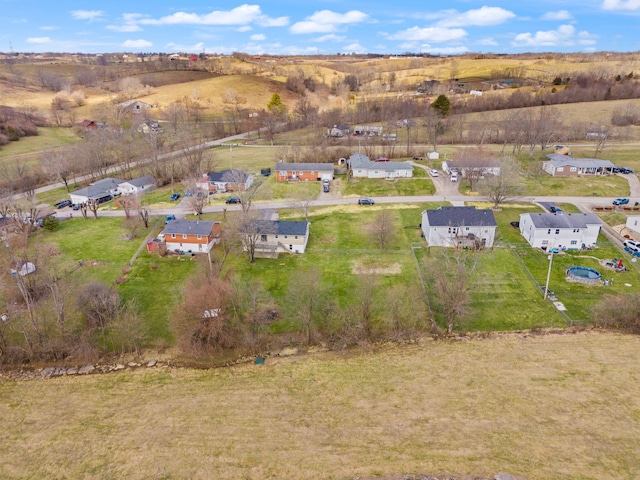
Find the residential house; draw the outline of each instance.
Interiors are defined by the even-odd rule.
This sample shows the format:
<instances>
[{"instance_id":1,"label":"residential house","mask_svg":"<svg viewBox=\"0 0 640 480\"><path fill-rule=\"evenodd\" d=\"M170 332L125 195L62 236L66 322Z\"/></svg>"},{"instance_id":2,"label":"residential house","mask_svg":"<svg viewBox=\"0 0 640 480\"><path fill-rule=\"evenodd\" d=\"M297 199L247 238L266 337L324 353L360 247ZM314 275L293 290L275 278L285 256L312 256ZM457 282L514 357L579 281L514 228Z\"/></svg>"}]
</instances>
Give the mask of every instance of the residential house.
<instances>
[{"instance_id":1,"label":"residential house","mask_svg":"<svg viewBox=\"0 0 640 480\"><path fill-rule=\"evenodd\" d=\"M245 191L251 187L254 181L254 176L237 169L227 169L219 172L211 172L208 174L204 174L202 178L196 183L196 188L208 192L212 194L220 192L235 191Z\"/></svg>"},{"instance_id":2,"label":"residential house","mask_svg":"<svg viewBox=\"0 0 640 480\"><path fill-rule=\"evenodd\" d=\"M183 220L175 219L167 222L162 232L158 235L159 243L165 245L166 251L175 252L200 253L208 253L214 245L220 241L221 226L220 222L196 220ZM158 239L149 243L158 243ZM151 248L148 244L147 249Z\"/></svg>"},{"instance_id":3,"label":"residential house","mask_svg":"<svg viewBox=\"0 0 640 480\"><path fill-rule=\"evenodd\" d=\"M627 217L626 224L626 228L637 234L640 234L640 215L630 215L628 216Z\"/></svg>"},{"instance_id":4,"label":"residential house","mask_svg":"<svg viewBox=\"0 0 640 480\"><path fill-rule=\"evenodd\" d=\"M579 249L583 247L590 247L596 244L602 223L597 215L592 213L586 214L582 213L574 214L560 212L558 213L529 213L521 214L519 224L520 232L530 245L535 248Z\"/></svg>"},{"instance_id":5,"label":"residential house","mask_svg":"<svg viewBox=\"0 0 640 480\"><path fill-rule=\"evenodd\" d=\"M543 170L553 176L569 176L592 175L606 175L612 173L615 165L607 160L587 158L573 158L566 155L558 154L547 154L548 160L543 162L542 166Z\"/></svg>"},{"instance_id":6,"label":"residential house","mask_svg":"<svg viewBox=\"0 0 640 480\"><path fill-rule=\"evenodd\" d=\"M92 120L85 119L80 123L80 127L84 129L91 130L96 130L104 127L104 125L100 123L98 123Z\"/></svg>"},{"instance_id":7,"label":"residential house","mask_svg":"<svg viewBox=\"0 0 640 480\"><path fill-rule=\"evenodd\" d=\"M119 184L117 188L117 192L123 195L141 195L155 189L157 186L156 181L154 177L150 175L146 175L132 180L123 181Z\"/></svg>"},{"instance_id":8,"label":"residential house","mask_svg":"<svg viewBox=\"0 0 640 480\"><path fill-rule=\"evenodd\" d=\"M477 178L486 176L487 175L499 176L501 171L501 164L497 159L485 158L465 158L463 159L443 161L442 166L443 171L449 174L454 171L458 172L463 177L473 177Z\"/></svg>"},{"instance_id":9,"label":"residential house","mask_svg":"<svg viewBox=\"0 0 640 480\"><path fill-rule=\"evenodd\" d=\"M96 201L99 203L103 203L110 200L114 197L120 194L117 187L125 181L113 178L106 178L90 184L89 186L74 191L70 193L70 198L73 204L83 204L92 201Z\"/></svg>"},{"instance_id":10,"label":"residential house","mask_svg":"<svg viewBox=\"0 0 640 480\"><path fill-rule=\"evenodd\" d=\"M138 126L137 131L141 133L148 134L160 134L164 132L164 130L157 121L153 120L143 122Z\"/></svg>"},{"instance_id":11,"label":"residential house","mask_svg":"<svg viewBox=\"0 0 640 480\"><path fill-rule=\"evenodd\" d=\"M440 156L439 152L435 151L436 150L432 150L427 152L427 158L430 160L439 160Z\"/></svg>"},{"instance_id":12,"label":"residential house","mask_svg":"<svg viewBox=\"0 0 640 480\"><path fill-rule=\"evenodd\" d=\"M434 210L423 210L421 227L424 236L429 246L452 247L468 247L472 248L493 247L497 225L493 212L489 210L479 210L472 206L444 206Z\"/></svg>"},{"instance_id":13,"label":"residential house","mask_svg":"<svg viewBox=\"0 0 640 480\"><path fill-rule=\"evenodd\" d=\"M334 126L328 129L328 136L334 138L341 138L350 133L350 127L345 125L334 125Z\"/></svg>"},{"instance_id":14,"label":"residential house","mask_svg":"<svg viewBox=\"0 0 640 480\"><path fill-rule=\"evenodd\" d=\"M303 181L321 181L325 179L332 180L334 175L334 165L331 163L277 163L275 168L276 176L276 181L280 182Z\"/></svg>"},{"instance_id":15,"label":"residential house","mask_svg":"<svg viewBox=\"0 0 640 480\"><path fill-rule=\"evenodd\" d=\"M407 178L413 176L413 166L407 162L375 162L370 160L368 156L360 153L353 153L346 162L353 178L382 178L386 179Z\"/></svg>"},{"instance_id":16,"label":"residential house","mask_svg":"<svg viewBox=\"0 0 640 480\"><path fill-rule=\"evenodd\" d=\"M246 225L243 233L258 236L255 246L255 257L276 258L279 253L304 253L309 239L309 229L310 223L305 221L265 220L255 220Z\"/></svg>"},{"instance_id":17,"label":"residential house","mask_svg":"<svg viewBox=\"0 0 640 480\"><path fill-rule=\"evenodd\" d=\"M383 131L383 127L379 126L359 125L354 128L354 134L352 135L359 136L370 136L368 137L378 136L382 135Z\"/></svg>"}]
</instances>

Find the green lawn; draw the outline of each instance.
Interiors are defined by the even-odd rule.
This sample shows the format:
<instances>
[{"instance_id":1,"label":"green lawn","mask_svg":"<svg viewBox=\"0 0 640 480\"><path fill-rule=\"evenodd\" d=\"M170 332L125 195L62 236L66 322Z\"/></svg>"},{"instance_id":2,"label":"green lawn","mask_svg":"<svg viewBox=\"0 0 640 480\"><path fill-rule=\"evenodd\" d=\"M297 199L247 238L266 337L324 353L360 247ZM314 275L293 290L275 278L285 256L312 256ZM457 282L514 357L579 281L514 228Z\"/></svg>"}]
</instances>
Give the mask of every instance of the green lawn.
<instances>
[{"instance_id":1,"label":"green lawn","mask_svg":"<svg viewBox=\"0 0 640 480\"><path fill-rule=\"evenodd\" d=\"M527 177L525 180L525 189L522 195L543 196L552 196L556 195L569 196L592 196L596 197L605 196L624 196L629 195L629 184L625 178L618 176L612 176L596 177L592 176L572 177L554 177L544 174Z\"/></svg>"},{"instance_id":2,"label":"green lawn","mask_svg":"<svg viewBox=\"0 0 640 480\"><path fill-rule=\"evenodd\" d=\"M435 192L435 187L430 178L418 177L419 178L396 179L398 180L388 181L380 179L353 179L343 184L343 195L347 197L364 196L400 196L433 195Z\"/></svg>"},{"instance_id":3,"label":"green lawn","mask_svg":"<svg viewBox=\"0 0 640 480\"><path fill-rule=\"evenodd\" d=\"M0 149L0 160L15 156L32 154L34 158L38 158L40 151L68 145L78 142L80 139L72 129L67 128L49 127L38 127L38 136L22 137L18 142L11 142Z\"/></svg>"}]
</instances>

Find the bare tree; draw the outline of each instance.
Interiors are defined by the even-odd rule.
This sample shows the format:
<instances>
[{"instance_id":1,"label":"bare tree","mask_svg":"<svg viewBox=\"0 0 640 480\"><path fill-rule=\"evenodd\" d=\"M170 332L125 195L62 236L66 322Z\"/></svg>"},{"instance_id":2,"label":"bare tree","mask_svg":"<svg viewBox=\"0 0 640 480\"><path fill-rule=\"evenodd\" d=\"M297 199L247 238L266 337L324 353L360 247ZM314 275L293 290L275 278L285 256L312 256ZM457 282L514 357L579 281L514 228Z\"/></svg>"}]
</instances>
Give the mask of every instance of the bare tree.
<instances>
[{"instance_id":1,"label":"bare tree","mask_svg":"<svg viewBox=\"0 0 640 480\"><path fill-rule=\"evenodd\" d=\"M52 150L43 151L42 162L44 170L54 178L63 182L67 191L70 192L69 182L74 170L74 156L68 154L68 152L61 148L57 148Z\"/></svg>"},{"instance_id":2,"label":"bare tree","mask_svg":"<svg viewBox=\"0 0 640 480\"><path fill-rule=\"evenodd\" d=\"M90 210L93 214L95 219L97 220L98 216L97 211L98 213L99 205L100 205L98 201L90 199L89 201L84 204L88 210Z\"/></svg>"},{"instance_id":3,"label":"bare tree","mask_svg":"<svg viewBox=\"0 0 640 480\"><path fill-rule=\"evenodd\" d=\"M229 88L223 96L222 101L225 106L224 109L226 118L230 121L233 126L234 135L240 133L242 124L245 119L245 106L247 102L247 98L239 94L233 89Z\"/></svg>"},{"instance_id":4,"label":"bare tree","mask_svg":"<svg viewBox=\"0 0 640 480\"><path fill-rule=\"evenodd\" d=\"M433 298L445 320L448 334L451 334L469 312L471 300L470 292L473 286L472 278L478 266L481 255L479 250L451 249L447 248L442 250L431 266L430 270L436 294Z\"/></svg>"},{"instance_id":5,"label":"bare tree","mask_svg":"<svg viewBox=\"0 0 640 480\"><path fill-rule=\"evenodd\" d=\"M510 157L503 157L500 162L501 166L500 171L500 175L495 175L487 176L479 182L479 189L482 194L488 196L493 203L496 209L502 204L520 193L523 185L520 175L521 173L519 164L515 160Z\"/></svg>"},{"instance_id":6,"label":"bare tree","mask_svg":"<svg viewBox=\"0 0 640 480\"><path fill-rule=\"evenodd\" d=\"M149 228L149 212L148 208L144 207L141 207L138 212L143 222L145 228Z\"/></svg>"},{"instance_id":7,"label":"bare tree","mask_svg":"<svg viewBox=\"0 0 640 480\"><path fill-rule=\"evenodd\" d=\"M388 248L390 244L392 244L395 238L395 228L393 222L393 217L390 211L384 206L376 216L373 223L370 226L372 236L381 250Z\"/></svg>"},{"instance_id":8,"label":"bare tree","mask_svg":"<svg viewBox=\"0 0 640 480\"><path fill-rule=\"evenodd\" d=\"M328 306L327 290L322 281L322 277L320 272L317 268L311 267L310 268L296 270L289 282L288 295L289 298L296 298L296 302L288 302L289 314L291 320L295 322L303 337L307 345L311 344L319 324L325 316Z\"/></svg>"}]
</instances>

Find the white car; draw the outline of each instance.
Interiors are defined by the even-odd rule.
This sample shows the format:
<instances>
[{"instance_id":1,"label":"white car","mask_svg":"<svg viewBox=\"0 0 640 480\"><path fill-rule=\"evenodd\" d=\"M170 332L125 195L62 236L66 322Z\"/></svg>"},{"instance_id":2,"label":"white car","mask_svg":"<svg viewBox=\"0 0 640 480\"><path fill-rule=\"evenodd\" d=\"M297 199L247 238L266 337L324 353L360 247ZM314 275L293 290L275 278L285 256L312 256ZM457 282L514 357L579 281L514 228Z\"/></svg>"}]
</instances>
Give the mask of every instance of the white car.
<instances>
[{"instance_id":1,"label":"white car","mask_svg":"<svg viewBox=\"0 0 640 480\"><path fill-rule=\"evenodd\" d=\"M451 175L451 179L450 177L451 182L457 182L458 180L458 176L456 172L453 172Z\"/></svg>"},{"instance_id":2,"label":"white car","mask_svg":"<svg viewBox=\"0 0 640 480\"><path fill-rule=\"evenodd\" d=\"M439 175L438 170L434 169L430 169L429 172L429 174L433 177L438 177Z\"/></svg>"},{"instance_id":3,"label":"white car","mask_svg":"<svg viewBox=\"0 0 640 480\"><path fill-rule=\"evenodd\" d=\"M624 247L629 247L635 249L640 249L640 242L635 241L631 240L625 240L623 243Z\"/></svg>"}]
</instances>

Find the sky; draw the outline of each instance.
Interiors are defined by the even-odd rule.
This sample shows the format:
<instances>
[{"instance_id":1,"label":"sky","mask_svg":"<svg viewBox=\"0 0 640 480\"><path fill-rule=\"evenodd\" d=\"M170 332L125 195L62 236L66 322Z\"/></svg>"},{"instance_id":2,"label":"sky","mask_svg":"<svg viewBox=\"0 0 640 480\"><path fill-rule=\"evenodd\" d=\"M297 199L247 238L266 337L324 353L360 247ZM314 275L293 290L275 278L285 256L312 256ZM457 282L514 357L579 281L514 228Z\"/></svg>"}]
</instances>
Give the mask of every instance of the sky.
<instances>
[{"instance_id":1,"label":"sky","mask_svg":"<svg viewBox=\"0 0 640 480\"><path fill-rule=\"evenodd\" d=\"M312 2L273 0L261 3L245 3L230 1L201 1L181 2L174 0L82 2L73 0L0 0L0 52L147 53L151 52L229 54L236 51L251 54L294 55L369 53L386 54L419 53L454 55L469 52L490 53L640 51L640 0L544 0L515 2L503 0L485 1L463 0L434 1L322 0Z\"/></svg>"}]
</instances>

